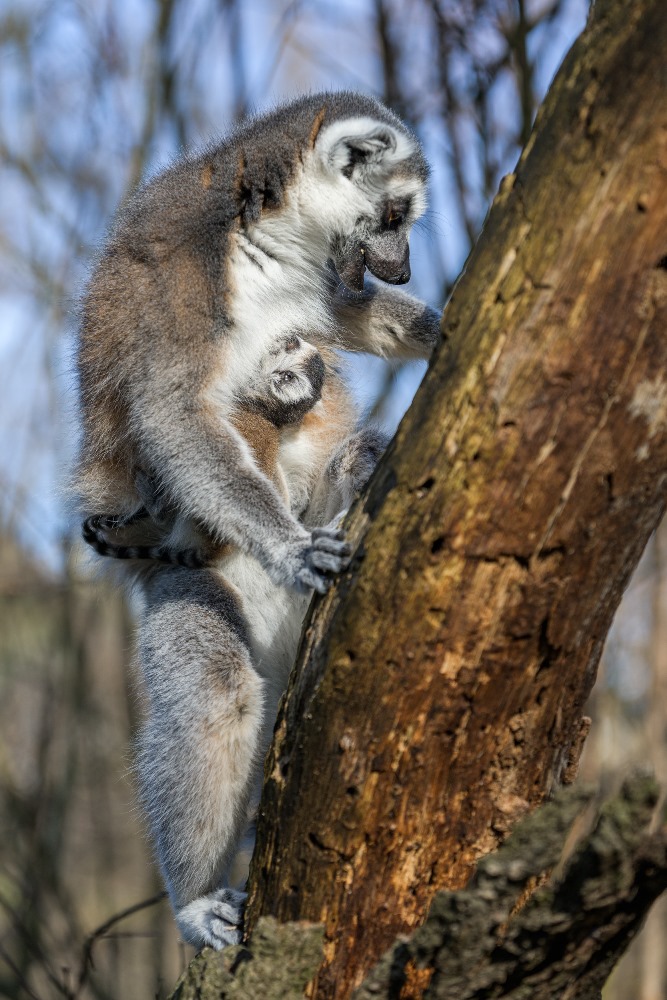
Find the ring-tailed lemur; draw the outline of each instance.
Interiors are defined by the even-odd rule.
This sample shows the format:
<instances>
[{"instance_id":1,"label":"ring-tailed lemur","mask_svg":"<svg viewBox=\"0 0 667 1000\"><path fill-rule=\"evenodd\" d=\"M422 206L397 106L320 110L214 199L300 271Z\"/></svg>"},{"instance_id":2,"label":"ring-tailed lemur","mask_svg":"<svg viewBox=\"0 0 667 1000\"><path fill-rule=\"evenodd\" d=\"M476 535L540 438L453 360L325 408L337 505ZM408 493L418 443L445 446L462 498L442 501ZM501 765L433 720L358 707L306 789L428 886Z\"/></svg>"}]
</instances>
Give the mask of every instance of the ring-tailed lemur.
<instances>
[{"instance_id":1,"label":"ring-tailed lemur","mask_svg":"<svg viewBox=\"0 0 667 1000\"><path fill-rule=\"evenodd\" d=\"M323 353L329 345L399 357L428 357L438 338L438 315L413 298L378 284L364 284L364 271L398 285L409 277L408 233L425 206L426 165L418 143L394 115L371 98L347 93L309 96L252 121L200 155L185 158L148 183L126 203L99 258L83 306L78 359L84 432L77 484L87 515L115 509L126 519L141 507L135 469L147 469L178 519L197 524L225 553L210 571L158 566L144 576L144 610L139 624L138 657L147 693L147 719L139 742L138 775L177 920L186 940L220 946L238 939L240 897L224 886L227 866L245 819L260 750L266 749L278 699L292 663L306 600L295 591L321 589L346 562L346 547L322 510L367 449L362 437L349 438L355 422L348 395L327 377L321 402L281 438L279 460L290 502L263 471L232 419L239 389L268 349L295 328L317 332L308 337Z\"/></svg>"},{"instance_id":2,"label":"ring-tailed lemur","mask_svg":"<svg viewBox=\"0 0 667 1000\"><path fill-rule=\"evenodd\" d=\"M409 277L408 231L425 206L426 165L418 143L395 116L372 99L354 93L312 95L251 121L218 145L176 163L131 196L119 213L95 268L83 305L78 355L83 431L77 485L87 515L112 510L130 514L139 504L133 469L152 468L177 508L254 555L277 582L292 587L312 564L313 543L307 531L287 512L276 489L260 474L229 419L238 389L267 347L294 329L317 331L314 346L333 345L406 358L428 356L438 337L438 314L409 296L376 284L363 285L365 268L385 281L402 282Z\"/></svg>"}]
</instances>

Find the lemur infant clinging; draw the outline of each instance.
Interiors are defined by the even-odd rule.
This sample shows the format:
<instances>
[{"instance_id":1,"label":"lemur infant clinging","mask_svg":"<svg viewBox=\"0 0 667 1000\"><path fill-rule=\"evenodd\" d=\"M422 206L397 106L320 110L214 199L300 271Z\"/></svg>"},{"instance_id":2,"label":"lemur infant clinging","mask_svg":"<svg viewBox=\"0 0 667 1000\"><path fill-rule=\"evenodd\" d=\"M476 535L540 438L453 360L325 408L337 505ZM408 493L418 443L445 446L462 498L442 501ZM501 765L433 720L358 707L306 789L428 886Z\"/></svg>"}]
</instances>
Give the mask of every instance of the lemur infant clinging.
<instances>
[{"instance_id":1,"label":"lemur infant clinging","mask_svg":"<svg viewBox=\"0 0 667 1000\"><path fill-rule=\"evenodd\" d=\"M293 330L306 330L315 347L334 345L400 357L428 357L438 337L437 315L416 300L380 285L364 285L364 268L387 282L400 283L409 277L408 232L425 205L426 166L417 142L396 117L372 99L353 94L326 94L305 98L251 122L202 155L184 159L147 184L122 209L94 273L84 305L79 357L84 434L78 480L85 513L96 516L110 510L129 518L142 504L135 471L142 468L180 520L198 525L205 536L236 547L210 571L156 566L145 579L145 610L139 625L139 662L148 692L148 716L139 747L138 772L170 895L186 940L219 946L238 939L239 897L222 886L230 856L244 822L259 748L266 744L278 695L293 658L303 607L295 616L292 590L324 589L330 574L345 565L345 545L312 508L311 497L323 497L322 478L352 426L337 434L350 415L323 401L303 421L281 440L279 463L290 501L264 472L232 419L239 390L270 347Z\"/></svg>"},{"instance_id":2,"label":"lemur infant clinging","mask_svg":"<svg viewBox=\"0 0 667 1000\"><path fill-rule=\"evenodd\" d=\"M235 409L229 414L229 421L250 447L258 468L279 490L287 503L289 497L278 460L281 435L286 428L299 423L321 398L325 372L324 360L318 351L294 334L280 338L259 361L257 369L248 373L247 382L237 394ZM83 537L99 554L125 560L147 560L196 568L212 564L221 554L221 542L206 532L205 527L183 517L163 496L157 484L141 470L137 470L135 482L143 505L129 516L116 515L93 515L83 523Z\"/></svg>"}]
</instances>

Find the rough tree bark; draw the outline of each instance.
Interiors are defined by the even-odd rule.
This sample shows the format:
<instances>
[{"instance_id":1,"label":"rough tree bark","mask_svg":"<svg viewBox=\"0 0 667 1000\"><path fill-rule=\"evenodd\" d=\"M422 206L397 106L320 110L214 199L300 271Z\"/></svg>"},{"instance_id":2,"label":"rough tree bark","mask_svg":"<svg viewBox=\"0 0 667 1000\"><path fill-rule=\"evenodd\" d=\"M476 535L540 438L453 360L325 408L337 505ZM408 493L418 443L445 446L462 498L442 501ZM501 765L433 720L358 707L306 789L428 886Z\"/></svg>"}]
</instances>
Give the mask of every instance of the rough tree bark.
<instances>
[{"instance_id":1,"label":"rough tree bark","mask_svg":"<svg viewBox=\"0 0 667 1000\"><path fill-rule=\"evenodd\" d=\"M652 831L659 786L647 775L637 775L598 810L591 788L561 789L556 798L516 825L502 849L480 860L474 878L464 890L437 892L425 922L412 935L399 937L352 995L351 1000L397 1000L415 994L415 970L425 970L430 1000L600 1000L600 991L614 965L640 927L651 903L667 886L667 826ZM322 960L322 926L303 922L279 923L272 917L259 917L250 945L227 949L223 954L204 953L190 965L171 1000L300 1000Z\"/></svg>"},{"instance_id":2,"label":"rough tree bark","mask_svg":"<svg viewBox=\"0 0 667 1000\"><path fill-rule=\"evenodd\" d=\"M626 583L665 506L667 487L667 25L663 0L598 0L593 17L557 75L516 173L506 179L443 319L444 342L366 497L348 519L358 558L336 588L315 610L279 721L269 760L250 884L249 930L263 914L324 924L324 961L307 995L346 999L394 940L422 923L437 890L463 888L479 858L497 847L517 819L540 803L576 764L585 733L582 709L593 682L603 642ZM413 968L399 996L421 996L427 979Z\"/></svg>"}]
</instances>

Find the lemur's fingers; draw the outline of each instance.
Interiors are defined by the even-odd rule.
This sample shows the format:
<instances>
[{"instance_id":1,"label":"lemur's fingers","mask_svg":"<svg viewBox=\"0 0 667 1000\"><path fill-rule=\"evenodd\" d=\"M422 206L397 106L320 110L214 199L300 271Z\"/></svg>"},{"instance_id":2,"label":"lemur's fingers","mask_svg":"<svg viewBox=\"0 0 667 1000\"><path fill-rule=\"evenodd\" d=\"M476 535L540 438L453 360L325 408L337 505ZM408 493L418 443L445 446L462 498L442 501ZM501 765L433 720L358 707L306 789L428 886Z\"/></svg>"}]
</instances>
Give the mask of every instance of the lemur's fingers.
<instances>
[{"instance_id":1,"label":"lemur's fingers","mask_svg":"<svg viewBox=\"0 0 667 1000\"><path fill-rule=\"evenodd\" d=\"M337 531L328 534L327 529L317 529L318 533L313 532L313 551L328 552L339 556L342 558L351 556L351 545L346 541L343 532Z\"/></svg>"},{"instance_id":2,"label":"lemur's fingers","mask_svg":"<svg viewBox=\"0 0 667 1000\"><path fill-rule=\"evenodd\" d=\"M345 569L349 561L349 551L342 555L335 554L325 551L314 550L311 557L312 564L319 569L333 573L338 573Z\"/></svg>"},{"instance_id":3,"label":"lemur's fingers","mask_svg":"<svg viewBox=\"0 0 667 1000\"><path fill-rule=\"evenodd\" d=\"M296 589L304 593L313 590L320 594L325 594L331 585L331 579L315 569L305 567L297 574Z\"/></svg>"},{"instance_id":4,"label":"lemur's fingers","mask_svg":"<svg viewBox=\"0 0 667 1000\"><path fill-rule=\"evenodd\" d=\"M347 567L351 552L349 544L336 537L341 533L323 534L321 528L318 537L313 539L313 543L306 556L306 563L297 574L296 585L298 589L313 589L321 594L325 594L332 582L331 575L339 573Z\"/></svg>"},{"instance_id":5,"label":"lemur's fingers","mask_svg":"<svg viewBox=\"0 0 667 1000\"><path fill-rule=\"evenodd\" d=\"M268 568L270 574L275 581L290 586L303 593L313 589L322 594L326 592L331 582L327 575L337 573L343 570L349 561L351 549L342 532L328 528L316 528L311 533L304 531L295 546L291 544L283 549L280 560Z\"/></svg>"},{"instance_id":6,"label":"lemur's fingers","mask_svg":"<svg viewBox=\"0 0 667 1000\"><path fill-rule=\"evenodd\" d=\"M246 899L246 894L229 888L222 888L213 893L195 900L176 911L176 917L179 928L185 940L197 947L207 945L219 950L227 946L240 943L244 904Z\"/></svg>"},{"instance_id":7,"label":"lemur's fingers","mask_svg":"<svg viewBox=\"0 0 667 1000\"><path fill-rule=\"evenodd\" d=\"M345 539L345 535L344 531L337 527L330 525L324 527L314 528L312 531L312 535L313 539L317 539L321 537L333 538L342 541Z\"/></svg>"},{"instance_id":8,"label":"lemur's fingers","mask_svg":"<svg viewBox=\"0 0 667 1000\"><path fill-rule=\"evenodd\" d=\"M241 944L242 934L241 930L235 927L231 927L223 920L211 918L210 927L210 937L206 943L217 950L221 950L225 947Z\"/></svg>"}]
</instances>

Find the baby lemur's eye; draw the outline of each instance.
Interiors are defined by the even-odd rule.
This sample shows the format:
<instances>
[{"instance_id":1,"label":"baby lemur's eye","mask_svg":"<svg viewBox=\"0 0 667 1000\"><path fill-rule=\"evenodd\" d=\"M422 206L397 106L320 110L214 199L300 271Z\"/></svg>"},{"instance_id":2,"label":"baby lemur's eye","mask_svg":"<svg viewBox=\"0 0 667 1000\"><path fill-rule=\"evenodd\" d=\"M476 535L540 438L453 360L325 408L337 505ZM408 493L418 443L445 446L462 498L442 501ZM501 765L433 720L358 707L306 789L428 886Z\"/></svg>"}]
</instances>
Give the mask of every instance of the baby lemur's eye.
<instances>
[{"instance_id":1,"label":"baby lemur's eye","mask_svg":"<svg viewBox=\"0 0 667 1000\"><path fill-rule=\"evenodd\" d=\"M296 376L294 372L287 370L285 371L281 371L277 373L280 382L285 383L290 382L296 378Z\"/></svg>"}]
</instances>

